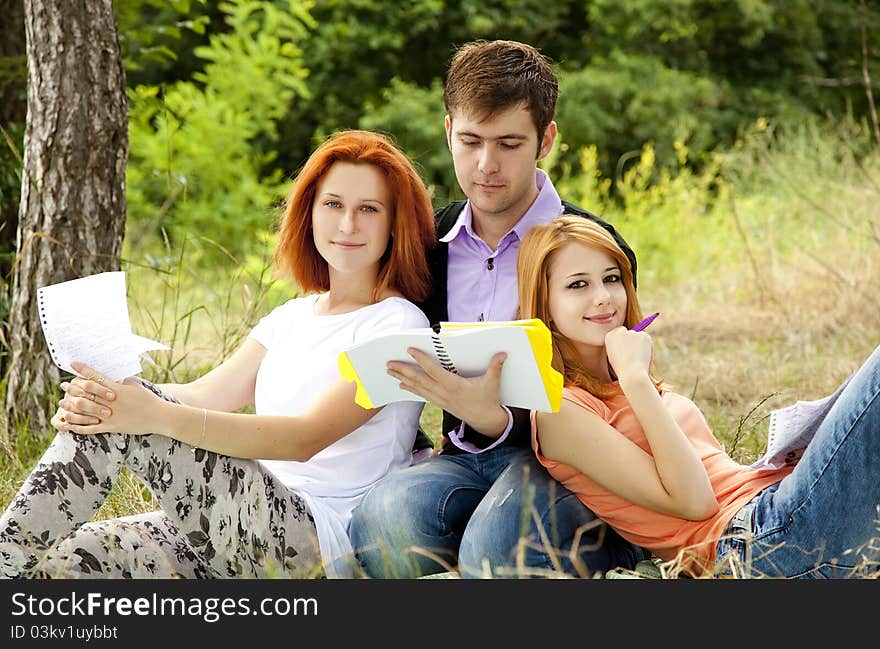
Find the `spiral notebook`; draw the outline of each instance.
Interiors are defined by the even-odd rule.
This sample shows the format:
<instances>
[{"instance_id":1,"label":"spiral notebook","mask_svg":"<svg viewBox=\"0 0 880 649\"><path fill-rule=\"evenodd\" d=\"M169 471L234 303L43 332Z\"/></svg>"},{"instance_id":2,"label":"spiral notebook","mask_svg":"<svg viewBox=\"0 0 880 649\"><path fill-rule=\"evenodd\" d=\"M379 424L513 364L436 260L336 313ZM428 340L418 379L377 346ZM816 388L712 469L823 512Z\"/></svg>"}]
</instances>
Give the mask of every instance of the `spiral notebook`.
<instances>
[{"instance_id":1,"label":"spiral notebook","mask_svg":"<svg viewBox=\"0 0 880 649\"><path fill-rule=\"evenodd\" d=\"M406 350L412 346L424 352L449 371L464 377L472 377L485 373L493 356L500 351L508 354L502 368L499 400L504 405L544 411L557 411L561 404L563 380L561 374L551 367L552 353L551 333L540 319L497 322L441 323L438 332L431 328L411 329L381 336L353 346L341 353L338 358L339 371L343 378L357 383L356 402L364 408L374 408L396 401L425 401L421 397L400 388L398 381L386 373L386 363L393 360L416 364Z\"/></svg>"}]
</instances>

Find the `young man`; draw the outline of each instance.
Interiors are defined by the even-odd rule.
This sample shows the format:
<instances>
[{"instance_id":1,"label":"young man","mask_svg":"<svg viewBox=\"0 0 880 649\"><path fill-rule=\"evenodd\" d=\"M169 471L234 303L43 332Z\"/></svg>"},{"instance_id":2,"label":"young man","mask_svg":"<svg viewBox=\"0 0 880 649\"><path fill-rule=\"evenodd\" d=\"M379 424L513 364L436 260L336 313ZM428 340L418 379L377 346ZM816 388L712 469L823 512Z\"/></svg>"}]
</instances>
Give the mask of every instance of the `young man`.
<instances>
[{"instance_id":1,"label":"young man","mask_svg":"<svg viewBox=\"0 0 880 649\"><path fill-rule=\"evenodd\" d=\"M542 576L555 569L586 577L618 566L631 567L646 555L610 530L541 467L530 448L529 412L499 405L498 392L503 355L496 355L484 376L464 379L447 371L420 353L413 364L389 362L389 371L407 389L444 409L441 452L382 480L357 507L349 531L361 565L370 577L416 577L457 568L463 577ZM567 210L598 222L613 234L636 267L634 254L613 227L592 214L561 201L548 177L535 164L550 152L557 133L554 116L559 83L550 64L534 47L511 41L478 41L461 47L451 61L444 93L446 134L458 183L469 200L448 205L435 213L440 243L432 258L433 293L422 307L432 324L442 321L497 321L517 318L516 254L521 239L531 226L549 221Z\"/></svg>"}]
</instances>

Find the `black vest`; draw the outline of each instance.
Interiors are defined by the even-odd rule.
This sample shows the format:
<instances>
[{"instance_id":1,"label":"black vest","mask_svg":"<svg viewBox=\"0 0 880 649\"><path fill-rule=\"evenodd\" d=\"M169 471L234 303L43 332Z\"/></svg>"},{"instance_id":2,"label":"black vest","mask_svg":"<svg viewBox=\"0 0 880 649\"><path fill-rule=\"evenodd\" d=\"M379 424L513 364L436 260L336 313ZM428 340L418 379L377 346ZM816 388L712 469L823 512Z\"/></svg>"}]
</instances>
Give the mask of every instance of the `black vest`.
<instances>
[{"instance_id":1,"label":"black vest","mask_svg":"<svg viewBox=\"0 0 880 649\"><path fill-rule=\"evenodd\" d=\"M429 253L428 263L432 281L432 289L427 299L418 305L424 312L432 326L448 319L447 292L447 282L448 244L441 242ZM611 234L628 258L632 266L634 284L636 283L637 267L635 254L627 243L614 227L597 216L588 211L562 200L564 212L581 216L590 219L604 228ZM438 239L443 237L451 230L466 202L462 200L453 202L435 211L435 225Z\"/></svg>"},{"instance_id":2,"label":"black vest","mask_svg":"<svg viewBox=\"0 0 880 649\"><path fill-rule=\"evenodd\" d=\"M423 310L432 326L448 320L447 289L448 244L441 242L429 254L428 260L432 284L432 289L427 299L418 305ZM610 233L631 262L634 284L636 281L636 258L634 252L613 226L588 211L562 200L564 212L582 216L596 222ZM515 422L504 445L530 447L530 428L529 411L518 408L510 408ZM467 201L455 201L435 211L435 224L438 239L446 235L451 229ZM482 448L489 446L494 440L478 433L468 426L466 430L467 439ZM442 424L443 434L460 426L461 421L444 410ZM462 452L450 442L444 446L444 453L457 453ZM430 441L424 434L424 439Z\"/></svg>"}]
</instances>

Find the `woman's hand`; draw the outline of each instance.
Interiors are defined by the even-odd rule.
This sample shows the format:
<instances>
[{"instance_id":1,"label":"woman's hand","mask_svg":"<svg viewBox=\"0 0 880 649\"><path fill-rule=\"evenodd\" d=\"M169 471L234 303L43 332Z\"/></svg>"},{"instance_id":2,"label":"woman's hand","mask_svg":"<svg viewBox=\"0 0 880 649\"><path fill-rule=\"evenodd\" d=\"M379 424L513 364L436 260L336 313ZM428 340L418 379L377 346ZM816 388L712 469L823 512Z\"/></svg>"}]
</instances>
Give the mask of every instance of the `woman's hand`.
<instances>
[{"instance_id":1,"label":"woman's hand","mask_svg":"<svg viewBox=\"0 0 880 649\"><path fill-rule=\"evenodd\" d=\"M61 382L60 387L66 395L59 401L59 407L50 422L57 430L69 430L71 425L90 425L99 424L103 419L112 415L111 403L116 397L115 393L105 385L106 381L102 378L101 382L80 377L76 377L69 382Z\"/></svg>"},{"instance_id":2,"label":"woman's hand","mask_svg":"<svg viewBox=\"0 0 880 649\"><path fill-rule=\"evenodd\" d=\"M620 326L608 332L605 337L606 349L609 362L619 380L623 381L630 377L647 375L653 358L653 345L650 335L643 331L633 331Z\"/></svg>"},{"instance_id":3,"label":"woman's hand","mask_svg":"<svg viewBox=\"0 0 880 649\"><path fill-rule=\"evenodd\" d=\"M138 434L153 432L155 425L150 416L155 413L157 402L163 401L134 382L116 383L102 376L92 368L78 363L71 363L72 368L83 376L60 384L66 395L59 401L59 407L50 422L57 430L69 430L76 433L89 434L108 432L119 432Z\"/></svg>"}]
</instances>

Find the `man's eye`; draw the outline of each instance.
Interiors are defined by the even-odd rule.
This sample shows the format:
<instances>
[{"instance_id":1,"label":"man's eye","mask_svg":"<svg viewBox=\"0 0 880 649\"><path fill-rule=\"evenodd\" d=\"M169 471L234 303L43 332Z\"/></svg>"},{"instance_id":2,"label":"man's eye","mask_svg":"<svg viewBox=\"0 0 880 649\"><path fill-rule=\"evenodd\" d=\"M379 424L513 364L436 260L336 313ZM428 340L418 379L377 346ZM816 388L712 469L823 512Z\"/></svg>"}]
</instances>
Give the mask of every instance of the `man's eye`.
<instances>
[{"instance_id":1,"label":"man's eye","mask_svg":"<svg viewBox=\"0 0 880 649\"><path fill-rule=\"evenodd\" d=\"M473 147L478 145L480 141L474 140L462 140L461 142L463 146L468 147Z\"/></svg>"},{"instance_id":2,"label":"man's eye","mask_svg":"<svg viewBox=\"0 0 880 649\"><path fill-rule=\"evenodd\" d=\"M521 144L522 143L506 143L502 142L501 147L506 150L514 150L520 148Z\"/></svg>"}]
</instances>

